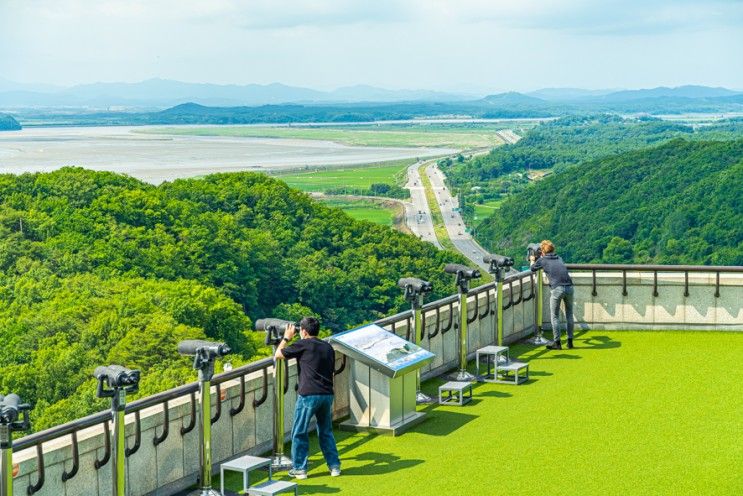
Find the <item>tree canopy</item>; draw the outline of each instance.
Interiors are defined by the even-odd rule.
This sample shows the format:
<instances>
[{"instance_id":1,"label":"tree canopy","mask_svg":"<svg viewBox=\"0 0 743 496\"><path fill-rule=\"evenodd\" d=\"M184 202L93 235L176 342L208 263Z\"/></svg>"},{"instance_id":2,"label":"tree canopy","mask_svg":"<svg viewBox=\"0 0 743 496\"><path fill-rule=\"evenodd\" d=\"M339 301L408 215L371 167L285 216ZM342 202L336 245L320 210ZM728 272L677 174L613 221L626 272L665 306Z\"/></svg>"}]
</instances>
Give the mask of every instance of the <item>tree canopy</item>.
<instances>
[{"instance_id":1,"label":"tree canopy","mask_svg":"<svg viewBox=\"0 0 743 496\"><path fill-rule=\"evenodd\" d=\"M494 251L523 259L527 243L549 238L556 244L558 251L568 262L584 262L743 265L743 190L740 179L743 175L743 140L694 142L677 139L660 146L587 162L545 179L506 199L497 212L480 226L478 236L481 243Z\"/></svg>"},{"instance_id":2,"label":"tree canopy","mask_svg":"<svg viewBox=\"0 0 743 496\"><path fill-rule=\"evenodd\" d=\"M0 352L0 391L16 391L34 404L35 428L43 428L104 407L95 401L91 374L96 365L115 363L143 369L142 395L195 380L189 361L176 356L176 341L198 338L227 341L236 352L231 362L239 364L267 353L258 334L251 332L253 319L270 316L295 319L309 313L319 316L325 328L338 331L407 308L396 280L407 275L433 280L436 297L453 292L453 281L441 270L445 263L464 259L386 227L353 220L340 210L328 207L268 176L254 173L221 174L153 186L120 174L68 168L45 174L0 175L0 334L5 345Z\"/></svg>"}]
</instances>

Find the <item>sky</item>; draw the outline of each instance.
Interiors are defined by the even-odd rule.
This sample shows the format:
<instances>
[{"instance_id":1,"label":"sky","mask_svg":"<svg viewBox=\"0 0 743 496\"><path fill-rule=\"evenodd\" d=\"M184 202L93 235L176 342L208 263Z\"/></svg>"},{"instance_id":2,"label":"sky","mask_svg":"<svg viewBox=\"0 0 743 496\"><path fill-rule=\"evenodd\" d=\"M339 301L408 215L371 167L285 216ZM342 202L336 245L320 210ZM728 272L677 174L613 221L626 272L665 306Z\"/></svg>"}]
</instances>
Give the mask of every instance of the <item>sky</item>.
<instances>
[{"instance_id":1,"label":"sky","mask_svg":"<svg viewBox=\"0 0 743 496\"><path fill-rule=\"evenodd\" d=\"M428 89L463 92L528 91L546 87L635 88L697 84L743 89L743 0L239 0L0 0L0 79L67 86L104 81L132 82L153 78L225 84L279 83L327 90L359 83L393 89Z\"/></svg>"}]
</instances>

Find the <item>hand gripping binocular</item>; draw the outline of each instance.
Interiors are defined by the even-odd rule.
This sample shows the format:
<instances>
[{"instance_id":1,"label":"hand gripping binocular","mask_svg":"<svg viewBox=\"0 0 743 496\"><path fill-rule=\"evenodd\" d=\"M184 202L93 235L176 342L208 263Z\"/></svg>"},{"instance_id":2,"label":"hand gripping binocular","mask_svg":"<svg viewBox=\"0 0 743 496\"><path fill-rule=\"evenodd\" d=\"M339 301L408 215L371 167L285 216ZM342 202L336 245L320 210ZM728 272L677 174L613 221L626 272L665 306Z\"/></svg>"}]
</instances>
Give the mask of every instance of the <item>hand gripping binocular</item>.
<instances>
[{"instance_id":1,"label":"hand gripping binocular","mask_svg":"<svg viewBox=\"0 0 743 496\"><path fill-rule=\"evenodd\" d=\"M256 331L265 331L266 333L265 344L275 346L279 344L288 326L293 324L297 330L300 328L300 323L276 318L267 318L263 319L256 320L255 327Z\"/></svg>"}]
</instances>

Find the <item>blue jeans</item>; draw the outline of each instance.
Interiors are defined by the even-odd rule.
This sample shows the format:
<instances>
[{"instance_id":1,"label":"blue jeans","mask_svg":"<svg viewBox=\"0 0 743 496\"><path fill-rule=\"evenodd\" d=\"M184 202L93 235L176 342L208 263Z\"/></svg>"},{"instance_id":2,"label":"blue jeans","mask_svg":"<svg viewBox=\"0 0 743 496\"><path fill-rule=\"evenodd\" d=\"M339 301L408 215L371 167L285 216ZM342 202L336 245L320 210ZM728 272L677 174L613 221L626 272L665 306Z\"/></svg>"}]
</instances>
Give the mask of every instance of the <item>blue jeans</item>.
<instances>
[{"instance_id":1,"label":"blue jeans","mask_svg":"<svg viewBox=\"0 0 743 496\"><path fill-rule=\"evenodd\" d=\"M317 419L317 429L320 447L329 468L340 468L340 462L332 428L332 408L334 395L310 395L306 396L298 395L295 409L294 422L291 435L292 439L292 445L291 450L294 470L308 470L309 442L308 433L312 416Z\"/></svg>"},{"instance_id":2,"label":"blue jeans","mask_svg":"<svg viewBox=\"0 0 743 496\"><path fill-rule=\"evenodd\" d=\"M573 339L574 324L573 307L573 303L574 289L572 285L570 286L559 286L551 290L550 295L551 324L553 333L553 337L555 341L559 341L561 336L559 323L560 313L560 303L564 300L565 308L565 312L567 323L567 335L569 339Z\"/></svg>"}]
</instances>

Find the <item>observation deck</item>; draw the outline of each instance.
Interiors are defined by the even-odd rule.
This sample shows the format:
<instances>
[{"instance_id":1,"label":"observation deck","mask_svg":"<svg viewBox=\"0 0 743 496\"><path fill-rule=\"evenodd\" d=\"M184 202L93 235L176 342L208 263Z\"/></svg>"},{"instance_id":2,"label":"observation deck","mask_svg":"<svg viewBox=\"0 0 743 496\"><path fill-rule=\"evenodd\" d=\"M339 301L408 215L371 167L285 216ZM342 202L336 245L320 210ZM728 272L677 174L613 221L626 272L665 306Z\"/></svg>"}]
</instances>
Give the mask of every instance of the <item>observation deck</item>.
<instances>
[{"instance_id":1,"label":"observation deck","mask_svg":"<svg viewBox=\"0 0 743 496\"><path fill-rule=\"evenodd\" d=\"M427 420L400 437L335 431L344 471L340 478L330 478L313 437L309 478L300 482L300 494L497 494L738 494L743 492L743 431L743 331L743 312L743 267L619 265L570 265L575 287L576 349L553 351L518 343L535 332L538 325L549 330L549 288L528 271L505 279L503 301L497 301L493 283L470 289L468 307L468 353L496 342L495 315L498 305L503 309L503 341L512 345L511 356L530 362L530 380L522 385L476 384L473 401L463 407L434 405L418 406L429 413ZM195 484L198 471L197 382L127 404L127 471L129 495L174 495ZM111 494L111 473L108 412L103 412L18 439L14 446L17 471L13 481L15 494L39 495L94 496ZM221 462L245 453L260 454L270 450L272 431L272 360L265 359L213 377L212 457L216 474ZM442 374L457 367L458 295L425 304L422 345L437 355L423 371L423 390L434 397ZM348 372L344 357L337 357L335 414L338 419L348 415ZM390 331L412 339L412 312L404 312L376 322ZM292 360L285 385L285 427L289 433L295 401L296 368ZM537 315L537 284L543 284L542 315ZM226 481L234 491L241 485L238 477Z\"/></svg>"}]
</instances>

